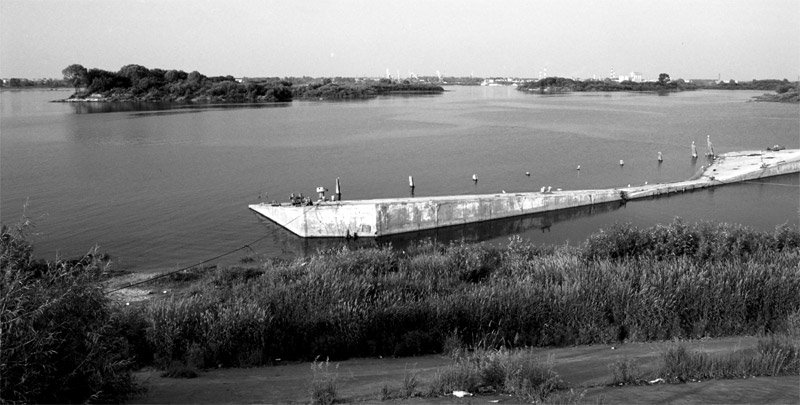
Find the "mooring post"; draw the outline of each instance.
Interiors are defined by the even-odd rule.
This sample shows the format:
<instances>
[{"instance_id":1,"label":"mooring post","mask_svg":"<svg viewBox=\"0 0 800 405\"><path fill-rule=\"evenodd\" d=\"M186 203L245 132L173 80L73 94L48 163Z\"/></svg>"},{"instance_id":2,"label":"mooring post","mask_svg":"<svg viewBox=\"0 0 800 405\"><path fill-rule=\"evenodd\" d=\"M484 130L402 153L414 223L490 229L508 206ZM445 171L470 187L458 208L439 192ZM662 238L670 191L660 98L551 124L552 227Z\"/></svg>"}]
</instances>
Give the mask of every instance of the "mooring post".
<instances>
[{"instance_id":1,"label":"mooring post","mask_svg":"<svg viewBox=\"0 0 800 405\"><path fill-rule=\"evenodd\" d=\"M413 176L409 176L409 185L410 193L411 197L414 197L414 193L415 187L414 183Z\"/></svg>"},{"instance_id":2,"label":"mooring post","mask_svg":"<svg viewBox=\"0 0 800 405\"><path fill-rule=\"evenodd\" d=\"M713 146L710 140L710 135L707 135L707 151L706 155L710 157L714 157L715 155L713 148Z\"/></svg>"},{"instance_id":3,"label":"mooring post","mask_svg":"<svg viewBox=\"0 0 800 405\"><path fill-rule=\"evenodd\" d=\"M336 199L337 201L341 201L341 194L340 181L339 177L336 178L335 187L335 191Z\"/></svg>"}]
</instances>

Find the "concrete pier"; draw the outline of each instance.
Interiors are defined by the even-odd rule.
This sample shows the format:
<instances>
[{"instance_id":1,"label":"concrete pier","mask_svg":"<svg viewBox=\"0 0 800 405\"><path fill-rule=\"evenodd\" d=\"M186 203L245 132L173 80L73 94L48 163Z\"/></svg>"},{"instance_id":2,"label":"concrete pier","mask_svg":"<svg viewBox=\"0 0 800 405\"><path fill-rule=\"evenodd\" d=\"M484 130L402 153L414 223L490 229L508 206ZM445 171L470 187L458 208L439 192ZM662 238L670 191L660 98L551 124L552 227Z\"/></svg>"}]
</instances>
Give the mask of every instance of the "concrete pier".
<instances>
[{"instance_id":1,"label":"concrete pier","mask_svg":"<svg viewBox=\"0 0 800 405\"><path fill-rule=\"evenodd\" d=\"M273 205L264 203L249 205L250 209L302 237L344 237L348 236L375 237L531 214L583 206L630 200L717 186L767 177L800 172L800 149L776 151L755 151L733 152L720 155L699 177L681 182L592 190L569 190L546 193L536 192L430 197L420 197L324 202L307 206L294 206L290 204Z\"/></svg>"}]
</instances>

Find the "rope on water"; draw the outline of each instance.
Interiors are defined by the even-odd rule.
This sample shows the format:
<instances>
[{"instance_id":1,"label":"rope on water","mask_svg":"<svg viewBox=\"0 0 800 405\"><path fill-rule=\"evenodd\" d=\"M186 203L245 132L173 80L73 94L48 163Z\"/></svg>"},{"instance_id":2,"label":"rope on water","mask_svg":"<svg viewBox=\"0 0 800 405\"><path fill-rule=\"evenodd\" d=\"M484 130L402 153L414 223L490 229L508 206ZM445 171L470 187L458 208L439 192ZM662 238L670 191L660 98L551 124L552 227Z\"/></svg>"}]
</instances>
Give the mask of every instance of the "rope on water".
<instances>
[{"instance_id":1,"label":"rope on water","mask_svg":"<svg viewBox=\"0 0 800 405\"><path fill-rule=\"evenodd\" d=\"M183 267L173 271L162 273L150 278L133 283L107 291L103 294L110 294L125 289L150 282L176 273L200 266L207 263L235 253L241 250L248 249L253 250L251 246L272 235L275 231L275 229L272 231L242 246L237 248L202 261L189 266ZM309 208L307 206L301 214L289 221L284 226L289 224L301 217L304 216Z\"/></svg>"}]
</instances>

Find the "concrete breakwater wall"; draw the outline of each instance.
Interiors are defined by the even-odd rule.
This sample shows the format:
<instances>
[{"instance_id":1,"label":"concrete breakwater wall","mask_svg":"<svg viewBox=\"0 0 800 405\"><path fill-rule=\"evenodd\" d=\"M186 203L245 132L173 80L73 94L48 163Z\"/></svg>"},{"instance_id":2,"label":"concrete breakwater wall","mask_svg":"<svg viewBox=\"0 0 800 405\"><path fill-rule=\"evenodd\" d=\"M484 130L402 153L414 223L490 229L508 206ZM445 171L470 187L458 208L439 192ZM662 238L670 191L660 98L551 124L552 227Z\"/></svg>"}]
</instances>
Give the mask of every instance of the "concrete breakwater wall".
<instances>
[{"instance_id":1,"label":"concrete breakwater wall","mask_svg":"<svg viewBox=\"0 0 800 405\"><path fill-rule=\"evenodd\" d=\"M378 235L384 235L443 227L510 217L615 201L620 199L620 192L609 188L609 190L593 190L576 192L530 193L498 194L419 199L411 199L403 201L385 201L375 204L377 215L376 223Z\"/></svg>"},{"instance_id":2,"label":"concrete breakwater wall","mask_svg":"<svg viewBox=\"0 0 800 405\"><path fill-rule=\"evenodd\" d=\"M603 190L564 191L545 194L537 193L525 193L413 198L329 202L310 206L275 206L266 204L250 205L251 209L281 225L299 236L312 237L381 236L463 224L616 201L621 199L619 190L607 189Z\"/></svg>"},{"instance_id":3,"label":"concrete breakwater wall","mask_svg":"<svg viewBox=\"0 0 800 405\"><path fill-rule=\"evenodd\" d=\"M791 173L800 172L800 150L786 150L778 152L762 151L737 152L721 155L696 179L672 183L593 190L570 190L545 193L541 192L384 199L326 202L306 206L259 204L250 205L249 208L302 237L345 237L349 236L372 237L396 234L558 210L655 196Z\"/></svg>"},{"instance_id":4,"label":"concrete breakwater wall","mask_svg":"<svg viewBox=\"0 0 800 405\"><path fill-rule=\"evenodd\" d=\"M787 174L800 172L800 150L785 150L776 152L768 151L731 152L720 156L696 179L678 182L626 188L621 189L629 200L688 191L695 189L706 188Z\"/></svg>"}]
</instances>

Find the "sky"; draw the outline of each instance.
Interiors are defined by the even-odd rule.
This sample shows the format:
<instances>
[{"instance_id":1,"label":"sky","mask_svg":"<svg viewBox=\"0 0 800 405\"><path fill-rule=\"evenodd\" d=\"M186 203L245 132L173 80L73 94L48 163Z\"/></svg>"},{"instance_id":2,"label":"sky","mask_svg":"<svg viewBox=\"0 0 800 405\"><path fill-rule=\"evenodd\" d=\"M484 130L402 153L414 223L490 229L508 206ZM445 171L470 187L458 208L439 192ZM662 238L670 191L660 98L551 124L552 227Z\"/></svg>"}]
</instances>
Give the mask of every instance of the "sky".
<instances>
[{"instance_id":1,"label":"sky","mask_svg":"<svg viewBox=\"0 0 800 405\"><path fill-rule=\"evenodd\" d=\"M612 67L617 75L638 71L651 80L663 72L675 78L752 80L774 78L796 80L800 77L800 0L614 0L543 0L483 1L461 0L328 0L224 0L0 0L0 77L61 77L61 69L71 64L114 71L127 64L139 64L151 68L195 70L206 75L232 75L236 77L291 76L362 76L407 75L486 76L535 77L539 75L588 78L609 76Z\"/></svg>"}]
</instances>

